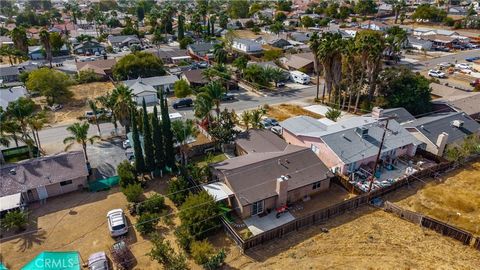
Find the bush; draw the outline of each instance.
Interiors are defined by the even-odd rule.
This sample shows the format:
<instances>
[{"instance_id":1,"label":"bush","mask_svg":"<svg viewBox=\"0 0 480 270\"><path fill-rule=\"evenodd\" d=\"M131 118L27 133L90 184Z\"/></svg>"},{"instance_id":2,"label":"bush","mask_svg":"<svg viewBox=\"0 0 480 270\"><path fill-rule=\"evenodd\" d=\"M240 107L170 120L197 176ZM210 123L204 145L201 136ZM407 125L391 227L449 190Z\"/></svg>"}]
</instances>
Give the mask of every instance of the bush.
<instances>
[{"instance_id":1,"label":"bush","mask_svg":"<svg viewBox=\"0 0 480 270\"><path fill-rule=\"evenodd\" d=\"M140 204L138 208L138 212L139 214L148 213L160 213L160 212L165 206L165 200L163 196L158 194L155 194L144 201Z\"/></svg>"},{"instance_id":2,"label":"bush","mask_svg":"<svg viewBox=\"0 0 480 270\"><path fill-rule=\"evenodd\" d=\"M81 84L83 83L87 83L99 81L101 80L101 77L95 73L93 69L86 69L88 70L83 70L79 72L76 76L76 78L77 82Z\"/></svg>"},{"instance_id":3,"label":"bush","mask_svg":"<svg viewBox=\"0 0 480 270\"><path fill-rule=\"evenodd\" d=\"M209 242L206 240L202 240L204 241L194 241L191 245L191 255L195 262L198 264L202 265L208 262L210 257L214 254L215 251L213 245Z\"/></svg>"},{"instance_id":4,"label":"bush","mask_svg":"<svg viewBox=\"0 0 480 270\"><path fill-rule=\"evenodd\" d=\"M335 122L336 122L341 115L341 111L339 109L335 108L329 108L325 115L325 117Z\"/></svg>"},{"instance_id":5,"label":"bush","mask_svg":"<svg viewBox=\"0 0 480 270\"><path fill-rule=\"evenodd\" d=\"M141 197L143 193L143 188L142 188L140 183L136 183L134 184L130 184L123 188L122 191L126 197L127 201L130 202L139 202L141 201Z\"/></svg>"},{"instance_id":6,"label":"bush","mask_svg":"<svg viewBox=\"0 0 480 270\"><path fill-rule=\"evenodd\" d=\"M183 269L188 269L187 261L184 255L180 253L177 254L171 246L169 241L167 241L159 236L160 235L155 234L152 238L152 242L153 246L151 250L148 254L152 260L155 260L164 266L164 269L174 269L178 270Z\"/></svg>"},{"instance_id":7,"label":"bush","mask_svg":"<svg viewBox=\"0 0 480 270\"><path fill-rule=\"evenodd\" d=\"M17 210L9 212L8 212L1 221L1 226L7 230L11 230L14 229L20 231L25 230L26 227L28 223L28 220L27 213Z\"/></svg>"},{"instance_id":8,"label":"bush","mask_svg":"<svg viewBox=\"0 0 480 270\"><path fill-rule=\"evenodd\" d=\"M208 270L210 270L219 269L223 264L226 257L226 253L224 249L221 249L218 253L210 258L207 263L204 264L203 267Z\"/></svg>"},{"instance_id":9,"label":"bush","mask_svg":"<svg viewBox=\"0 0 480 270\"><path fill-rule=\"evenodd\" d=\"M205 237L209 231L210 231L214 228L219 226L219 222L218 218L219 214L219 208L215 201L205 190L197 194L190 194L180 208L179 215L183 227L184 225L190 234L197 239L201 239Z\"/></svg>"},{"instance_id":10,"label":"bush","mask_svg":"<svg viewBox=\"0 0 480 270\"><path fill-rule=\"evenodd\" d=\"M195 240L193 236L189 233L188 229L184 226L181 226L176 229L174 234L176 235L178 245L184 249L187 253L189 253L191 249L191 245Z\"/></svg>"},{"instance_id":11,"label":"bush","mask_svg":"<svg viewBox=\"0 0 480 270\"><path fill-rule=\"evenodd\" d=\"M168 190L168 197L177 205L179 205L183 203L188 195L189 193L189 189L188 191L189 185L188 183L183 177L179 176L177 178L173 178L169 181Z\"/></svg>"},{"instance_id":12,"label":"bush","mask_svg":"<svg viewBox=\"0 0 480 270\"><path fill-rule=\"evenodd\" d=\"M134 167L129 163L131 162L125 160L125 161L121 162L117 167L117 173L119 177L119 184L121 188L124 188L131 184L133 184L137 183L137 179L134 172Z\"/></svg>"},{"instance_id":13,"label":"bush","mask_svg":"<svg viewBox=\"0 0 480 270\"><path fill-rule=\"evenodd\" d=\"M137 221L137 223L135 226L138 231L143 235L147 235L155 231L156 226L158 222L159 217L157 214L151 213L145 213L141 214Z\"/></svg>"}]
</instances>

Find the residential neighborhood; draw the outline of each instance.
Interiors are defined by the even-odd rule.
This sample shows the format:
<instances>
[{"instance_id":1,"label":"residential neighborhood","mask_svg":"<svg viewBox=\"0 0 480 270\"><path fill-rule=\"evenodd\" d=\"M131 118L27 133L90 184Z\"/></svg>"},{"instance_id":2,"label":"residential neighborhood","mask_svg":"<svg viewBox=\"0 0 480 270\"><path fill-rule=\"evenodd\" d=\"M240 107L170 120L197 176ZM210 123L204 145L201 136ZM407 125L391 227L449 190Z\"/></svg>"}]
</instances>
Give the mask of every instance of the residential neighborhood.
<instances>
[{"instance_id":1,"label":"residential neighborhood","mask_svg":"<svg viewBox=\"0 0 480 270\"><path fill-rule=\"evenodd\" d=\"M144 0L1 0L0 5L0 269L70 270L91 269L302 269L479 269L480 255L480 1L382 0L215 0L175 1Z\"/></svg>"}]
</instances>

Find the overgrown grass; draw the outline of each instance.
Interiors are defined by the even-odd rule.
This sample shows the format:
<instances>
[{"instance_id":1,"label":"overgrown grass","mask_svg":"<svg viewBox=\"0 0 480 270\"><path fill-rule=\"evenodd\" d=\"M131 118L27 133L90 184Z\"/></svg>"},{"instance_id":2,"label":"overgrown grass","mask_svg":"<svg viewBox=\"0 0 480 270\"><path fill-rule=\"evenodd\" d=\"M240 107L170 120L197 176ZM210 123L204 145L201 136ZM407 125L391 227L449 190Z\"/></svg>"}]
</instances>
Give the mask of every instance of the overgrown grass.
<instances>
[{"instance_id":1,"label":"overgrown grass","mask_svg":"<svg viewBox=\"0 0 480 270\"><path fill-rule=\"evenodd\" d=\"M321 118L324 116L309 111L304 109L298 105L288 104L281 104L279 105L271 106L267 106L267 116L277 119L278 121L282 121L291 117L302 115L309 116L315 118Z\"/></svg>"}]
</instances>

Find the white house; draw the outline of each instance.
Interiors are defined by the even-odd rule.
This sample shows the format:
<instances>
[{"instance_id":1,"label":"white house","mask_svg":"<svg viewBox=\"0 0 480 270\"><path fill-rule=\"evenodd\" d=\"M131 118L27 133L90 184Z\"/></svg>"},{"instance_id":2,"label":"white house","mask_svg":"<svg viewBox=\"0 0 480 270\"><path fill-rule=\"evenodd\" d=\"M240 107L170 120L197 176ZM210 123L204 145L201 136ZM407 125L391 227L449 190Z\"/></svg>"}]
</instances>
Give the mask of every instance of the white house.
<instances>
[{"instance_id":1,"label":"white house","mask_svg":"<svg viewBox=\"0 0 480 270\"><path fill-rule=\"evenodd\" d=\"M242 52L249 53L261 52L262 50L262 45L259 43L252 40L246 39L235 39L233 42L232 47L237 50Z\"/></svg>"}]
</instances>

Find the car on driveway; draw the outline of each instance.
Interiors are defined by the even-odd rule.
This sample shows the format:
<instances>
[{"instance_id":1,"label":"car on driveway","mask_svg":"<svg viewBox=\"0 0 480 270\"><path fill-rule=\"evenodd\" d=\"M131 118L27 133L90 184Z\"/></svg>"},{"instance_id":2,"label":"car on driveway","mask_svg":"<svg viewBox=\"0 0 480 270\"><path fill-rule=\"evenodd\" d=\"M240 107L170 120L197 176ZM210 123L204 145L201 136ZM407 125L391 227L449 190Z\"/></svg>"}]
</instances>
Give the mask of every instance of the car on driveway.
<instances>
[{"instance_id":1,"label":"car on driveway","mask_svg":"<svg viewBox=\"0 0 480 270\"><path fill-rule=\"evenodd\" d=\"M454 65L448 62L443 62L437 65L440 69L452 67Z\"/></svg>"},{"instance_id":2,"label":"car on driveway","mask_svg":"<svg viewBox=\"0 0 480 270\"><path fill-rule=\"evenodd\" d=\"M105 253L106 252L96 252L98 253L91 254L88 259L88 269L91 270L109 270L108 261L107 257Z\"/></svg>"},{"instance_id":3,"label":"car on driveway","mask_svg":"<svg viewBox=\"0 0 480 270\"><path fill-rule=\"evenodd\" d=\"M466 63L458 63L460 64L456 64L455 67L459 69L466 70L471 70L472 68L471 66Z\"/></svg>"},{"instance_id":4,"label":"car on driveway","mask_svg":"<svg viewBox=\"0 0 480 270\"><path fill-rule=\"evenodd\" d=\"M429 69L428 74L431 77L440 78L444 78L446 77L445 73L442 72L438 70L430 70Z\"/></svg>"},{"instance_id":5,"label":"car on driveway","mask_svg":"<svg viewBox=\"0 0 480 270\"><path fill-rule=\"evenodd\" d=\"M190 98L181 98L183 99L179 99L173 102L172 106L175 110L176 109L180 107L191 107L193 104L193 100Z\"/></svg>"},{"instance_id":6,"label":"car on driveway","mask_svg":"<svg viewBox=\"0 0 480 270\"><path fill-rule=\"evenodd\" d=\"M230 93L224 93L222 96L222 101L230 101L235 99L235 95Z\"/></svg>"},{"instance_id":7,"label":"car on driveway","mask_svg":"<svg viewBox=\"0 0 480 270\"><path fill-rule=\"evenodd\" d=\"M125 215L122 209L113 209L107 213L107 220L108 226L111 236L116 237L126 234L128 232L128 228Z\"/></svg>"},{"instance_id":8,"label":"car on driveway","mask_svg":"<svg viewBox=\"0 0 480 270\"><path fill-rule=\"evenodd\" d=\"M262 119L261 123L265 128L270 129L270 128L275 126L279 126L279 124L277 120L273 118L265 118L263 119Z\"/></svg>"}]
</instances>

